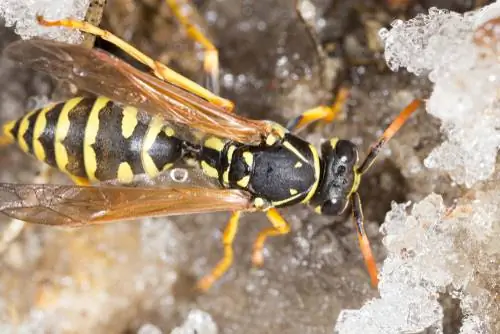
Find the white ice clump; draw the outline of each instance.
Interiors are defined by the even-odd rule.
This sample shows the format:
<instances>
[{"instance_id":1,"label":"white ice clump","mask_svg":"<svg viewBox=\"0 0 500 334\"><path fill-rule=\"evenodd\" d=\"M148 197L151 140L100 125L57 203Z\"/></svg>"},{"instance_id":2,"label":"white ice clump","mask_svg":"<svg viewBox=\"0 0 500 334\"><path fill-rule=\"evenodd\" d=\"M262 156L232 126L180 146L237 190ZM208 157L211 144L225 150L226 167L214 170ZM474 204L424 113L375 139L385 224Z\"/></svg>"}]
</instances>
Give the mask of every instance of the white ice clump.
<instances>
[{"instance_id":1,"label":"white ice clump","mask_svg":"<svg viewBox=\"0 0 500 334\"><path fill-rule=\"evenodd\" d=\"M36 16L41 15L48 19L60 19L69 18L84 19L90 0L0 0L0 18L4 18L6 26L14 26L16 33L20 35L23 39L27 39L35 37L64 41L70 43L78 43L81 39L81 35L78 31L69 29L56 27L50 28L42 27L37 23Z\"/></svg>"},{"instance_id":2,"label":"white ice clump","mask_svg":"<svg viewBox=\"0 0 500 334\"><path fill-rule=\"evenodd\" d=\"M170 334L191 334L195 333L200 334L217 334L218 330L217 326L209 314L200 310L194 310L190 311L183 325L174 329Z\"/></svg>"},{"instance_id":3,"label":"white ice clump","mask_svg":"<svg viewBox=\"0 0 500 334\"><path fill-rule=\"evenodd\" d=\"M420 333L426 329L431 329L433 333L443 333L442 323L443 311L438 299L441 294L448 294L460 301L460 306L463 316L460 334L477 333L500 333L500 300L498 280L500 276L500 245L497 240L500 230L500 190L478 193L475 200L466 199L453 209L446 209L440 195L432 194L412 207L411 214L407 214L408 204L393 204L381 229L385 236L383 242L388 251L388 256L384 263L380 273L380 298L372 300L364 305L360 310L345 310L340 315L335 329L335 333L364 334Z\"/></svg>"},{"instance_id":4,"label":"white ice clump","mask_svg":"<svg viewBox=\"0 0 500 334\"><path fill-rule=\"evenodd\" d=\"M397 71L401 66L418 75L427 74L435 86L427 104L427 111L442 121L441 128L447 139L443 144L433 150L424 163L429 168L436 168L447 171L455 182L470 187L479 181L484 180L491 176L494 170L497 152L500 145L500 64L498 50L500 38L500 22L489 26L493 39L478 44L478 27L495 17L500 17L500 0L493 4L474 12L462 14L431 8L428 15L421 14L406 22L399 20L393 21L391 30L383 29L379 33L385 44L385 58L390 68Z\"/></svg>"}]
</instances>

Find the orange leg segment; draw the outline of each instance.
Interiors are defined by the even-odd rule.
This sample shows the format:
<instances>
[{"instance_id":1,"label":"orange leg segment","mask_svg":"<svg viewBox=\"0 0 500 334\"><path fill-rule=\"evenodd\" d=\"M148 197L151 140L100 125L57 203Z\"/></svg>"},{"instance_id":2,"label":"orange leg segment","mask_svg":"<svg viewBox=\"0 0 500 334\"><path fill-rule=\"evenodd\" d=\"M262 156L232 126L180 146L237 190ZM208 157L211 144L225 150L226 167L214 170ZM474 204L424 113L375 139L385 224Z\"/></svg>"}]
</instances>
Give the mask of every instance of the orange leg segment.
<instances>
[{"instance_id":1,"label":"orange leg segment","mask_svg":"<svg viewBox=\"0 0 500 334\"><path fill-rule=\"evenodd\" d=\"M349 90L343 87L339 90L335 100L332 106L320 106L310 109L306 111L290 122L287 127L289 131L294 132L298 132L310 124L317 121L322 121L327 123L332 122L343 108L349 95Z\"/></svg>"},{"instance_id":2,"label":"orange leg segment","mask_svg":"<svg viewBox=\"0 0 500 334\"><path fill-rule=\"evenodd\" d=\"M219 78L219 57L217 48L215 46L192 21L191 16L197 12L195 7L191 4L189 0L166 0L174 15L186 31L189 37L201 45L204 49L204 64L203 66L206 78L205 81L205 87L214 93L218 95L220 91Z\"/></svg>"},{"instance_id":3,"label":"orange leg segment","mask_svg":"<svg viewBox=\"0 0 500 334\"><path fill-rule=\"evenodd\" d=\"M263 249L265 241L269 237L277 236L286 234L290 232L290 226L275 208L272 208L267 211L267 217L273 226L264 230L260 232L253 246L252 263L256 266L261 266L263 263Z\"/></svg>"},{"instance_id":4,"label":"orange leg segment","mask_svg":"<svg viewBox=\"0 0 500 334\"><path fill-rule=\"evenodd\" d=\"M202 291L206 291L212 286L214 282L222 276L228 269L231 265L233 261L233 250L232 245L238 229L241 212L238 211L233 213L224 231L223 238L224 252L224 256L214 268L211 273L203 277L197 284L197 288Z\"/></svg>"}]
</instances>

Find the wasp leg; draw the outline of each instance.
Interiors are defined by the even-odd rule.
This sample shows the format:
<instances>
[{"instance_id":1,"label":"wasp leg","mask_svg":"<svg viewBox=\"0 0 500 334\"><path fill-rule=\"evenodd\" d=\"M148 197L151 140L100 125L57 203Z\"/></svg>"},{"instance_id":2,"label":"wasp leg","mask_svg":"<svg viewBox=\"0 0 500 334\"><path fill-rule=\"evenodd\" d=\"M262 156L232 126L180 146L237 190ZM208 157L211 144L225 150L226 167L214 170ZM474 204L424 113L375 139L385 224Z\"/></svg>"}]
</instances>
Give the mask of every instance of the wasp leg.
<instances>
[{"instance_id":1,"label":"wasp leg","mask_svg":"<svg viewBox=\"0 0 500 334\"><path fill-rule=\"evenodd\" d=\"M37 16L38 23L43 26L50 27L64 27L72 29L76 29L93 35L98 36L116 46L134 58L138 61L151 68L156 76L161 79L172 83L205 99L229 111L234 108L233 102L222 98L216 95L161 63L152 59L134 47L110 32L99 28L87 22L71 19L53 20L45 20L43 16Z\"/></svg>"},{"instance_id":2,"label":"wasp leg","mask_svg":"<svg viewBox=\"0 0 500 334\"><path fill-rule=\"evenodd\" d=\"M205 75L204 87L216 94L219 95L220 90L219 79L219 57L217 48L215 46L192 21L189 13L197 15L197 9L191 4L189 0L166 0L174 15L186 31L189 37L200 44L204 50L204 60L203 67Z\"/></svg>"},{"instance_id":3,"label":"wasp leg","mask_svg":"<svg viewBox=\"0 0 500 334\"><path fill-rule=\"evenodd\" d=\"M338 114L343 108L349 95L349 90L343 87L339 89L339 90L334 102L332 106L319 106L308 110L304 112L296 118L290 122L287 126L288 130L292 132L298 132L313 122L318 121L322 121L326 123L331 122L335 119Z\"/></svg>"},{"instance_id":4,"label":"wasp leg","mask_svg":"<svg viewBox=\"0 0 500 334\"><path fill-rule=\"evenodd\" d=\"M241 212L236 210L232 215L224 231L223 238L224 252L224 256L214 268L211 273L203 277L197 284L197 288L203 291L207 291L217 279L219 279L229 268L233 261L233 250L232 245L238 229Z\"/></svg>"},{"instance_id":5,"label":"wasp leg","mask_svg":"<svg viewBox=\"0 0 500 334\"><path fill-rule=\"evenodd\" d=\"M266 215L273 226L272 228L268 228L260 232L257 238L254 243L253 247L252 260L253 265L257 266L261 266L263 263L263 250L264 244L267 238L270 237L282 235L289 233L290 229L289 225L276 209L272 208L268 210Z\"/></svg>"},{"instance_id":6,"label":"wasp leg","mask_svg":"<svg viewBox=\"0 0 500 334\"><path fill-rule=\"evenodd\" d=\"M370 245L364 226L364 220L360 197L358 193L354 192L352 195L352 202L353 210L352 208L359 243L362 254L371 280L372 286L377 287L378 283L378 272L376 262L373 256Z\"/></svg>"}]
</instances>

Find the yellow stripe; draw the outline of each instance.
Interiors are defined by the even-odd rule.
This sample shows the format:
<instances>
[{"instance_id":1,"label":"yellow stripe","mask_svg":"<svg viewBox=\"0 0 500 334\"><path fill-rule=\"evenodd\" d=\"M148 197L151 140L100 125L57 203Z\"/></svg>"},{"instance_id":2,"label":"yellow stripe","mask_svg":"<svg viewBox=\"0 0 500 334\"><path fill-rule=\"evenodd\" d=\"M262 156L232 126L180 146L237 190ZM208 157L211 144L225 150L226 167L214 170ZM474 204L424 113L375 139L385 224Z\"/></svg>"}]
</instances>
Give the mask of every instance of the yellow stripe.
<instances>
[{"instance_id":1,"label":"yellow stripe","mask_svg":"<svg viewBox=\"0 0 500 334\"><path fill-rule=\"evenodd\" d=\"M128 106L123 109L122 130L122 134L125 139L129 138L133 133L138 123L137 115L138 113L138 109L134 107L130 106Z\"/></svg>"},{"instance_id":2,"label":"yellow stripe","mask_svg":"<svg viewBox=\"0 0 500 334\"><path fill-rule=\"evenodd\" d=\"M27 153L29 150L28 144L25 140L24 138L24 134L28 131L29 125L29 117L38 110L36 109L31 111L22 118L19 128L17 138L18 144L21 149L25 152Z\"/></svg>"},{"instance_id":3,"label":"yellow stripe","mask_svg":"<svg viewBox=\"0 0 500 334\"><path fill-rule=\"evenodd\" d=\"M16 139L12 134L11 132L14 127L16 123L16 121L9 121L9 122L3 125L3 135L7 137L9 140L13 141Z\"/></svg>"},{"instance_id":4,"label":"yellow stripe","mask_svg":"<svg viewBox=\"0 0 500 334\"><path fill-rule=\"evenodd\" d=\"M141 159L143 167L148 176L153 177L157 175L160 172L148 152L151 148L164 125L162 119L158 117L154 117L151 121L143 141L141 152Z\"/></svg>"},{"instance_id":5,"label":"yellow stripe","mask_svg":"<svg viewBox=\"0 0 500 334\"><path fill-rule=\"evenodd\" d=\"M95 144L99 128L99 113L106 105L110 100L107 98L102 96L97 98L90 112L85 130L84 141L83 148L84 146L83 152L85 168L86 173L90 181L93 182L98 181L95 175L97 168L97 164L96 155L92 145Z\"/></svg>"},{"instance_id":6,"label":"yellow stripe","mask_svg":"<svg viewBox=\"0 0 500 334\"><path fill-rule=\"evenodd\" d=\"M254 158L252 153L247 151L248 152L244 152L243 155L242 155L245 162L250 168L253 166L253 162Z\"/></svg>"},{"instance_id":7,"label":"yellow stripe","mask_svg":"<svg viewBox=\"0 0 500 334\"><path fill-rule=\"evenodd\" d=\"M314 165L315 181L309 192L302 202L303 203L308 203L316 191L318 187L320 178L321 167L320 164L320 159L317 151L312 145L308 145L313 155Z\"/></svg>"},{"instance_id":8,"label":"yellow stripe","mask_svg":"<svg viewBox=\"0 0 500 334\"><path fill-rule=\"evenodd\" d=\"M216 169L208 164L207 162L203 161L202 160L201 165L202 169L205 174L210 177L214 178L218 178L219 176L217 169Z\"/></svg>"},{"instance_id":9,"label":"yellow stripe","mask_svg":"<svg viewBox=\"0 0 500 334\"><path fill-rule=\"evenodd\" d=\"M287 141L284 141L283 144L287 149L293 153L303 161L307 163L308 162L306 158L291 144Z\"/></svg>"},{"instance_id":10,"label":"yellow stripe","mask_svg":"<svg viewBox=\"0 0 500 334\"><path fill-rule=\"evenodd\" d=\"M237 181L237 185L238 185L243 188L246 188L248 185L250 180L250 176L248 175L246 176L245 176L239 180Z\"/></svg>"},{"instance_id":11,"label":"yellow stripe","mask_svg":"<svg viewBox=\"0 0 500 334\"><path fill-rule=\"evenodd\" d=\"M45 161L46 157L45 151L40 141L40 138L47 125L46 113L54 108L57 104L51 104L42 109L36 120L34 127L33 134L33 150L35 155L37 159L41 161Z\"/></svg>"},{"instance_id":12,"label":"yellow stripe","mask_svg":"<svg viewBox=\"0 0 500 334\"><path fill-rule=\"evenodd\" d=\"M69 112L84 98L78 97L66 101L59 116L56 127L55 139L54 146L56 162L59 169L64 172L69 173L66 169L68 162L68 156L67 151L62 142L63 142L66 137L69 130L70 125L69 116Z\"/></svg>"},{"instance_id":13,"label":"yellow stripe","mask_svg":"<svg viewBox=\"0 0 500 334\"><path fill-rule=\"evenodd\" d=\"M219 152L222 152L224 148L224 142L220 139L216 137L210 137L204 142L204 146L211 149L215 150Z\"/></svg>"},{"instance_id":14,"label":"yellow stripe","mask_svg":"<svg viewBox=\"0 0 500 334\"><path fill-rule=\"evenodd\" d=\"M298 198L303 194L300 193L296 195L288 198L281 201L273 201L271 202L273 206L279 206L285 204L294 200Z\"/></svg>"},{"instance_id":15,"label":"yellow stripe","mask_svg":"<svg viewBox=\"0 0 500 334\"><path fill-rule=\"evenodd\" d=\"M131 166L126 162L122 162L119 166L117 174L117 177L120 183L129 183L133 181L134 175Z\"/></svg>"}]
</instances>

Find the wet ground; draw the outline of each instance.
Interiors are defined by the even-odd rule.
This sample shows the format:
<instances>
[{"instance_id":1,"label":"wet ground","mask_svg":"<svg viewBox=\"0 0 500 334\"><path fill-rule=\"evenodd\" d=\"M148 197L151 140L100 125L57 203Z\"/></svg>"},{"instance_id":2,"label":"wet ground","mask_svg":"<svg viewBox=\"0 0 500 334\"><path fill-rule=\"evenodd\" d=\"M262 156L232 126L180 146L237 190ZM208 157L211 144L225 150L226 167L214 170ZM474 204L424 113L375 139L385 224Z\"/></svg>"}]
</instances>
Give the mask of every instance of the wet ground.
<instances>
[{"instance_id":1,"label":"wet ground","mask_svg":"<svg viewBox=\"0 0 500 334\"><path fill-rule=\"evenodd\" d=\"M71 231L29 225L0 259L0 318L2 323L21 326L28 331L43 328L46 332L113 333L134 332L143 324L150 323L168 332L183 321L190 309L202 309L211 315L222 333L331 333L340 309L358 307L378 293L370 285L357 244L353 223L348 215L333 219L319 216L306 207L298 206L281 211L292 226L292 234L271 239L266 245L265 263L262 269L251 268L250 259L252 243L259 230L270 225L263 214L245 214L235 244L235 265L207 294L199 294L192 289L196 279L209 271L222 255L221 232L229 214L197 215L93 227ZM427 97L430 86L427 80L403 72L393 73L386 69L376 36L379 28L386 26L395 18L408 18L433 6L461 11L473 8L473 1L315 1L313 6L303 6L305 14L311 18L328 58L323 66L307 29L297 16L292 1L196 0L210 35L220 49L222 95L236 102L237 112L251 118L265 118L284 124L305 109L330 101L340 85L351 87L351 96L345 109L335 122L322 127L309 127L301 136L318 146L321 141L335 136L351 140L359 146L361 157L401 109L415 97ZM449 202L463 191L452 185L446 175L424 168L423 160L440 140L439 123L421 109L391 141L369 173L364 176L360 191L363 201L366 226L377 261L385 259L378 229L392 201L420 200L432 191L443 194ZM163 1L109 0L104 13L103 26L130 41L143 51L165 62L194 80L202 81L200 52L179 28ZM0 122L16 117L52 91L55 85L46 77L27 70L13 68L3 60L0 69ZM37 164L14 147L1 151L0 181L29 182L36 176ZM15 37L4 29L0 31L0 48ZM98 40L99 46L116 51ZM453 326L454 318L445 320Z\"/></svg>"}]
</instances>

